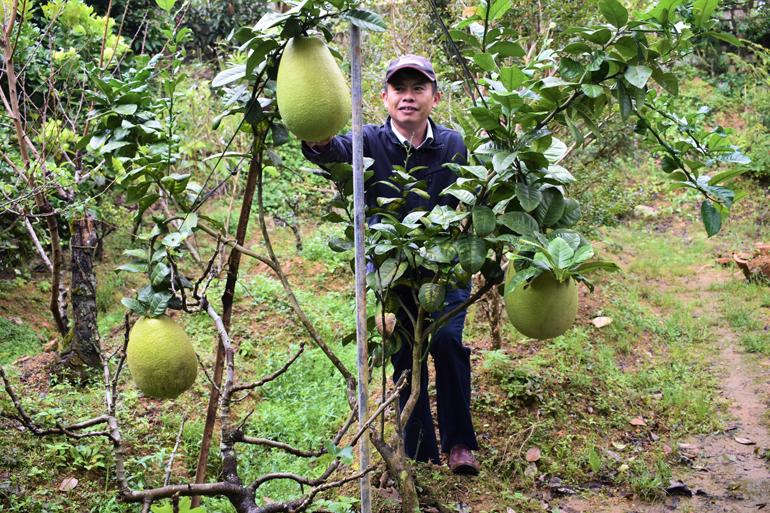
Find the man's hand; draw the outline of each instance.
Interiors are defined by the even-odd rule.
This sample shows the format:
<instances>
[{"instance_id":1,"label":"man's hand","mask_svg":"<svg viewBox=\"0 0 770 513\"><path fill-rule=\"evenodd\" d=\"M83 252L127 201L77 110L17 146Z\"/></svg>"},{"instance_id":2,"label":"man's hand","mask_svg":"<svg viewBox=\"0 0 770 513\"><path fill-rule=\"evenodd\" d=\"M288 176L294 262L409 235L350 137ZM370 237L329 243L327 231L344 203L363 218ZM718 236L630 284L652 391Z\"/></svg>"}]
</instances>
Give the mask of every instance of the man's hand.
<instances>
[{"instance_id":1,"label":"man's hand","mask_svg":"<svg viewBox=\"0 0 770 513\"><path fill-rule=\"evenodd\" d=\"M321 141L304 141L306 145L310 148L316 150L314 149L322 150L326 148L329 144L332 138L331 137Z\"/></svg>"}]
</instances>

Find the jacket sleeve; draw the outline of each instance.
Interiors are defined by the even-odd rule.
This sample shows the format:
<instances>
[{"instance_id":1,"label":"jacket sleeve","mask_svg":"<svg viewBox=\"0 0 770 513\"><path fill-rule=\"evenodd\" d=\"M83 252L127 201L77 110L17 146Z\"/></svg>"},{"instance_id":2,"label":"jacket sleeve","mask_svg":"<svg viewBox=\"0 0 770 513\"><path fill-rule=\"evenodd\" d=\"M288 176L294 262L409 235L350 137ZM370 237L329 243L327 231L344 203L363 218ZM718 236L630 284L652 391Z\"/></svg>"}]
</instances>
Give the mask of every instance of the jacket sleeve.
<instances>
[{"instance_id":1,"label":"jacket sleeve","mask_svg":"<svg viewBox=\"0 0 770 513\"><path fill-rule=\"evenodd\" d=\"M311 148L303 141L301 145L303 155L310 161L316 164L322 164L342 162L352 162L352 134L340 135L333 137L328 145L319 151L318 148Z\"/></svg>"}]
</instances>

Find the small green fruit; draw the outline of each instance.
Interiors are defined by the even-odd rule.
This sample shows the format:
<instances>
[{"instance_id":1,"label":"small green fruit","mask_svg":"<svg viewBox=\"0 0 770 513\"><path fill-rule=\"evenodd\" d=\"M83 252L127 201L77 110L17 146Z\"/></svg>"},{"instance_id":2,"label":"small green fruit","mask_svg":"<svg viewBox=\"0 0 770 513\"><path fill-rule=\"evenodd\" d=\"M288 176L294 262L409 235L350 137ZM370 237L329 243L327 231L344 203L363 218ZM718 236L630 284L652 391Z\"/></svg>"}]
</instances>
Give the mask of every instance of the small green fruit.
<instances>
[{"instance_id":1,"label":"small green fruit","mask_svg":"<svg viewBox=\"0 0 770 513\"><path fill-rule=\"evenodd\" d=\"M479 271L483 265L486 258L487 248L484 240L474 235L467 235L457 241L456 246L460 264L464 270L472 275Z\"/></svg>"},{"instance_id":2,"label":"small green fruit","mask_svg":"<svg viewBox=\"0 0 770 513\"><path fill-rule=\"evenodd\" d=\"M556 337L567 331L573 324L577 315L578 301L578 293L574 279L561 283L549 272L545 272L528 283L522 283L512 291L507 285L515 273L513 266L509 265L506 275L506 287L504 296L507 313L510 321L517 330L525 336L537 339L547 339Z\"/></svg>"},{"instance_id":3,"label":"small green fruit","mask_svg":"<svg viewBox=\"0 0 770 513\"><path fill-rule=\"evenodd\" d=\"M130 332L127 350L127 363L135 383L142 392L148 397L173 399L191 387L197 375L197 360L191 342L183 329L166 315L155 318L141 318L134 325Z\"/></svg>"},{"instance_id":4,"label":"small green fruit","mask_svg":"<svg viewBox=\"0 0 770 513\"><path fill-rule=\"evenodd\" d=\"M419 288L418 296L420 304L427 312L432 313L443 309L446 292L446 287L443 285L435 283L425 283Z\"/></svg>"},{"instance_id":5,"label":"small green fruit","mask_svg":"<svg viewBox=\"0 0 770 513\"><path fill-rule=\"evenodd\" d=\"M496 217L492 209L486 206L477 206L473 208L471 213L472 217L472 223L476 234L480 237L484 237L493 233L496 227Z\"/></svg>"},{"instance_id":6,"label":"small green fruit","mask_svg":"<svg viewBox=\"0 0 770 513\"><path fill-rule=\"evenodd\" d=\"M314 37L295 37L290 40L285 49L279 65L276 82L277 105L283 121L287 128L299 138L306 141L322 141L336 134L344 127L351 117L351 103L350 92L345 79L333 56L322 40Z\"/></svg>"}]
</instances>

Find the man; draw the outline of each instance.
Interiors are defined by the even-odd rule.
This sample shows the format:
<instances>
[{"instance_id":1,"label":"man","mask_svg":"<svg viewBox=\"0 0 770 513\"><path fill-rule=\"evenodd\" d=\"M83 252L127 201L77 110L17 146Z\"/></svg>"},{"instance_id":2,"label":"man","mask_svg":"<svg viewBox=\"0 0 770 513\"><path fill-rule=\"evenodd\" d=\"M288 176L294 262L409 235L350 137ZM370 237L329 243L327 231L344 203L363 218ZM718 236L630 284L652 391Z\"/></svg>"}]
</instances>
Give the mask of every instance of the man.
<instances>
[{"instance_id":1,"label":"man","mask_svg":"<svg viewBox=\"0 0 770 513\"><path fill-rule=\"evenodd\" d=\"M403 212L409 212L415 209L429 210L438 205L456 206L457 200L451 196L440 196L440 192L457 180L455 174L443 166L448 162L465 163L467 151L459 133L431 121L430 115L441 99L432 65L424 56L404 55L391 62L386 72L384 86L381 96L389 117L383 125L365 125L363 132L364 156L374 158L374 175L367 183L365 198L368 207L377 207L377 197L400 197L400 193L378 182L386 180L391 176L393 167L397 165L410 169L425 166L412 174L426 182L429 199L411 193L406 199ZM465 315L463 310L433 334L429 349L435 364L438 419L442 451L448 454L448 465L454 473L476 475L479 471L479 464L471 451L478 449L470 412L470 350L461 344ZM404 430L407 455L415 460L439 463L439 453L427 391L428 379L427 362L423 362L419 402ZM352 137L348 134L323 141L303 142L303 154L311 161L320 165L336 162L350 162L352 158ZM395 381L402 373L411 371L411 344L403 344L402 348L392 359ZM432 314L435 319L466 300L469 289L451 289L447 291L445 310ZM413 329L410 318L401 311L397 315L397 322L411 334ZM396 290L407 308L416 310L412 294ZM401 394L400 401L402 409L409 394L409 386Z\"/></svg>"}]
</instances>

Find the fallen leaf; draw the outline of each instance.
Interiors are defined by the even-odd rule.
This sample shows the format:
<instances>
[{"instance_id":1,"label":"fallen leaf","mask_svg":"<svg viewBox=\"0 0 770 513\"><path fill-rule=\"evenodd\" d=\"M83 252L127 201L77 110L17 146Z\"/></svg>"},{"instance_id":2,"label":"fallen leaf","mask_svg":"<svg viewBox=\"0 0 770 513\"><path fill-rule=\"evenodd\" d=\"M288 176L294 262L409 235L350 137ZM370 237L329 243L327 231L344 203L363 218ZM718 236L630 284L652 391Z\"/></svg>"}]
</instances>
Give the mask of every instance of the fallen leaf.
<instances>
[{"instance_id":1,"label":"fallen leaf","mask_svg":"<svg viewBox=\"0 0 770 513\"><path fill-rule=\"evenodd\" d=\"M70 491L75 488L78 484L79 480L73 477L69 477L62 480L58 488L60 492L61 491L66 492Z\"/></svg>"},{"instance_id":2,"label":"fallen leaf","mask_svg":"<svg viewBox=\"0 0 770 513\"><path fill-rule=\"evenodd\" d=\"M646 426L646 421L645 423L644 419L640 416L632 418L629 422L630 424L634 426Z\"/></svg>"},{"instance_id":3,"label":"fallen leaf","mask_svg":"<svg viewBox=\"0 0 770 513\"><path fill-rule=\"evenodd\" d=\"M627 446L627 444L625 444L618 442L612 442L611 444L615 449L623 451Z\"/></svg>"},{"instance_id":4,"label":"fallen leaf","mask_svg":"<svg viewBox=\"0 0 770 513\"><path fill-rule=\"evenodd\" d=\"M508 507L506 509L506 513L517 513L512 508Z\"/></svg>"},{"instance_id":5,"label":"fallen leaf","mask_svg":"<svg viewBox=\"0 0 770 513\"><path fill-rule=\"evenodd\" d=\"M591 320L591 322L596 328L600 328L604 327L608 325L612 322L612 318L605 316L601 316L595 318Z\"/></svg>"},{"instance_id":6,"label":"fallen leaf","mask_svg":"<svg viewBox=\"0 0 770 513\"><path fill-rule=\"evenodd\" d=\"M665 444L663 446L663 453L667 455L672 453L672 449L669 445Z\"/></svg>"},{"instance_id":7,"label":"fallen leaf","mask_svg":"<svg viewBox=\"0 0 770 513\"><path fill-rule=\"evenodd\" d=\"M748 438L736 436L734 440L740 444L745 445L753 445L756 443L752 440Z\"/></svg>"},{"instance_id":8,"label":"fallen leaf","mask_svg":"<svg viewBox=\"0 0 770 513\"><path fill-rule=\"evenodd\" d=\"M697 446L693 444L687 443L678 443L678 448L684 450L690 450L697 449Z\"/></svg>"},{"instance_id":9,"label":"fallen leaf","mask_svg":"<svg viewBox=\"0 0 770 513\"><path fill-rule=\"evenodd\" d=\"M526 454L525 458L527 462L535 462L540 460L541 458L541 451L539 448L535 447L530 447L532 448L529 448Z\"/></svg>"},{"instance_id":10,"label":"fallen leaf","mask_svg":"<svg viewBox=\"0 0 770 513\"><path fill-rule=\"evenodd\" d=\"M468 7L465 7L462 12L464 18L467 18L473 16L476 12L476 6L472 6Z\"/></svg>"},{"instance_id":11,"label":"fallen leaf","mask_svg":"<svg viewBox=\"0 0 770 513\"><path fill-rule=\"evenodd\" d=\"M671 480L669 487L666 488L666 494L673 496L677 496L692 497L693 494L689 487L681 481L677 481Z\"/></svg>"}]
</instances>

